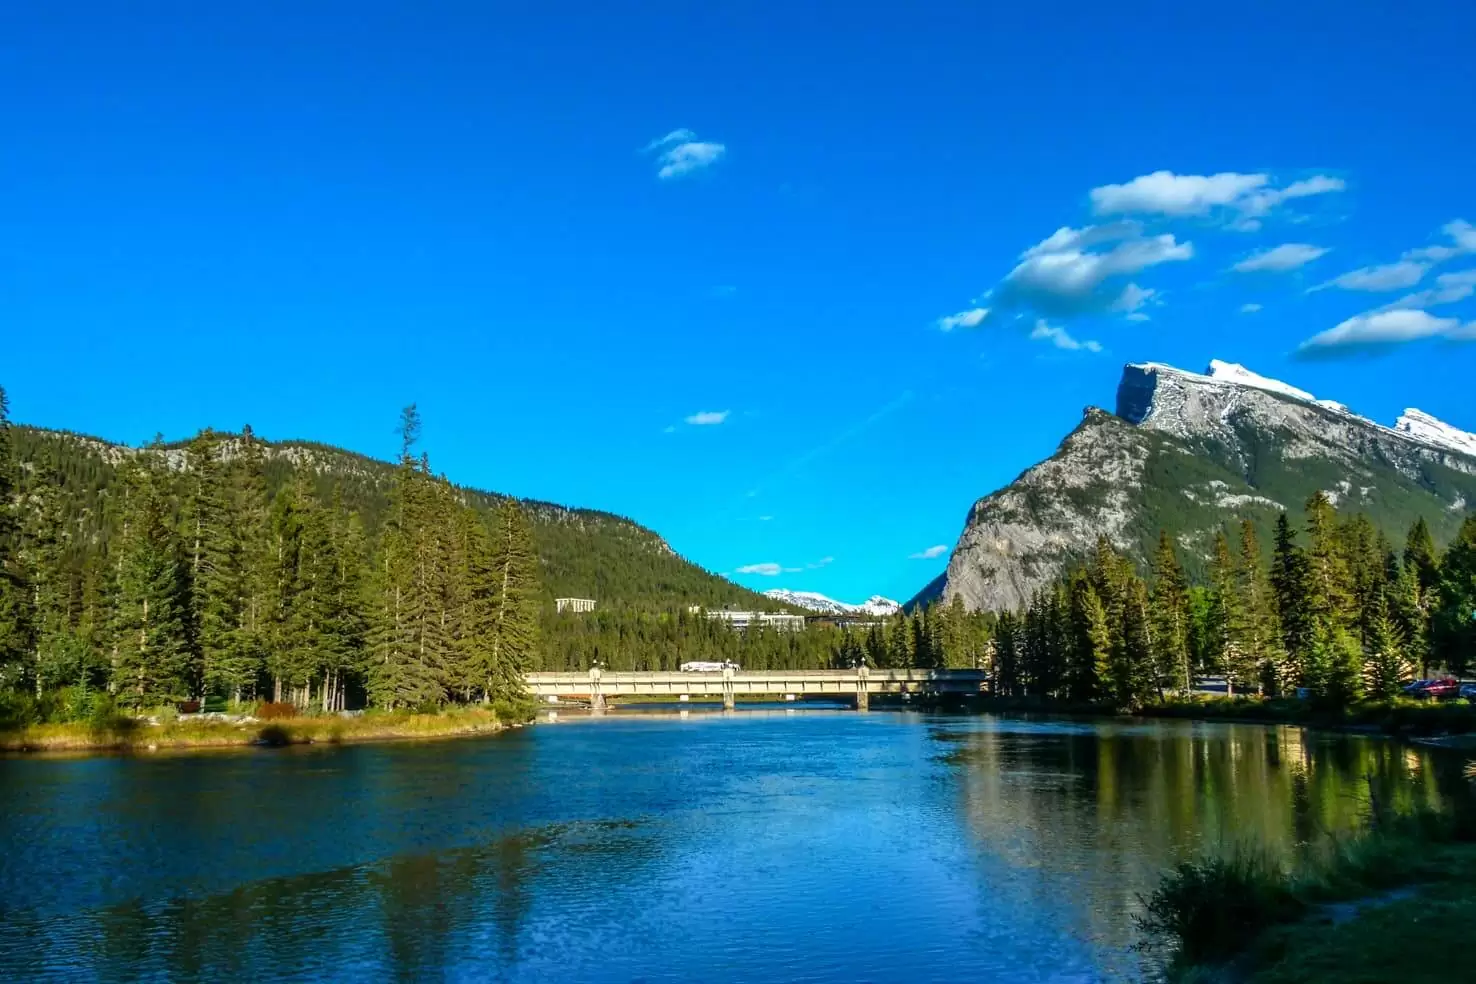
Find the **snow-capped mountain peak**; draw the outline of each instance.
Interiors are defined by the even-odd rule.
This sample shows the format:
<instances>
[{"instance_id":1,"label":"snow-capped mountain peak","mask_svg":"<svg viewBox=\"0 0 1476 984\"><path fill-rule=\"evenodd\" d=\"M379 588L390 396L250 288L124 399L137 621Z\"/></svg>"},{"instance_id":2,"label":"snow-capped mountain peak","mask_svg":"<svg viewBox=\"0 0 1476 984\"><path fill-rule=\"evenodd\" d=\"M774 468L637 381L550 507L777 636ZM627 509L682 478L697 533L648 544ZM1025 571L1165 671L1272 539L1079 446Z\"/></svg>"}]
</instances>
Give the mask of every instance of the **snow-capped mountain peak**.
<instances>
[{"instance_id":1,"label":"snow-capped mountain peak","mask_svg":"<svg viewBox=\"0 0 1476 984\"><path fill-rule=\"evenodd\" d=\"M899 603L880 596L873 596L860 604L853 604L837 601L819 593L781 589L765 591L765 596L779 602L825 614L841 614L882 616L894 614L900 609Z\"/></svg>"},{"instance_id":2,"label":"snow-capped mountain peak","mask_svg":"<svg viewBox=\"0 0 1476 984\"><path fill-rule=\"evenodd\" d=\"M1414 408L1407 408L1396 422L1394 430L1415 440L1476 457L1476 434L1457 429L1432 416Z\"/></svg>"},{"instance_id":3,"label":"snow-capped mountain peak","mask_svg":"<svg viewBox=\"0 0 1476 984\"><path fill-rule=\"evenodd\" d=\"M1308 403L1318 403L1315 397L1310 393L1277 380L1262 376L1247 369L1240 364L1224 362L1220 360L1211 360L1206 375L1215 380L1256 388L1279 394Z\"/></svg>"}]
</instances>

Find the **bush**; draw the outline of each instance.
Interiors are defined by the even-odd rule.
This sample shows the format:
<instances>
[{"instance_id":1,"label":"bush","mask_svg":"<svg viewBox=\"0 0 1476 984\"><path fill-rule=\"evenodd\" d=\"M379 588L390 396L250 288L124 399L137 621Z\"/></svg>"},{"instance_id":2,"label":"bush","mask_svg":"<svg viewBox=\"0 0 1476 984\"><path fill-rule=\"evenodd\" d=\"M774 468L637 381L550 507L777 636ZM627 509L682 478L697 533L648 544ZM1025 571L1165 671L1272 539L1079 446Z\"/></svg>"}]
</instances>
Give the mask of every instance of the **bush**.
<instances>
[{"instance_id":1,"label":"bush","mask_svg":"<svg viewBox=\"0 0 1476 984\"><path fill-rule=\"evenodd\" d=\"M111 695L100 694L93 700L88 720L89 731L95 740L124 739L138 729L138 722L132 717L118 710Z\"/></svg>"},{"instance_id":2,"label":"bush","mask_svg":"<svg viewBox=\"0 0 1476 984\"><path fill-rule=\"evenodd\" d=\"M1146 912L1137 919L1140 929L1154 942L1176 946L1178 962L1189 964L1220 963L1243 949L1246 940L1272 924L1294 917L1305 905L1294 896L1288 876L1260 854L1240 854L1231 858L1215 858L1181 863L1147 899L1142 899Z\"/></svg>"},{"instance_id":3,"label":"bush","mask_svg":"<svg viewBox=\"0 0 1476 984\"><path fill-rule=\"evenodd\" d=\"M289 702L262 702L257 708L254 716L263 720L276 720L296 718L301 715L296 705Z\"/></svg>"},{"instance_id":4,"label":"bush","mask_svg":"<svg viewBox=\"0 0 1476 984\"><path fill-rule=\"evenodd\" d=\"M0 730L7 731L21 730L32 725L40 723L42 719L42 710L34 696L25 692L0 692Z\"/></svg>"},{"instance_id":5,"label":"bush","mask_svg":"<svg viewBox=\"0 0 1476 984\"><path fill-rule=\"evenodd\" d=\"M278 725L269 725L258 732L257 739L258 743L274 747L284 746L291 743L292 738L291 734L285 727ZM279 704L266 706L284 706Z\"/></svg>"}]
</instances>

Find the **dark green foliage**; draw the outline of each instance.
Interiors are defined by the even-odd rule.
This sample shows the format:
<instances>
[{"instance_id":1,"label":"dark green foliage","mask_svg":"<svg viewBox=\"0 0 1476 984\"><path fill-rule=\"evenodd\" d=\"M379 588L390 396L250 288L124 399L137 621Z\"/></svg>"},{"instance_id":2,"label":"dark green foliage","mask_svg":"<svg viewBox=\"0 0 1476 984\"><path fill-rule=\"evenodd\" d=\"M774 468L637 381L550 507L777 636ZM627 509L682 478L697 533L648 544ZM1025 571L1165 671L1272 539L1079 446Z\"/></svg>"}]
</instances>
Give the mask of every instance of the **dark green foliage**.
<instances>
[{"instance_id":1,"label":"dark green foliage","mask_svg":"<svg viewBox=\"0 0 1476 984\"><path fill-rule=\"evenodd\" d=\"M1243 948L1246 939L1270 926L1298 915L1305 907L1292 890L1286 876L1262 855L1246 853L1227 858L1216 857L1180 863L1143 902L1145 913L1137 919L1148 940L1177 948L1176 958L1186 964L1220 963Z\"/></svg>"}]
</instances>

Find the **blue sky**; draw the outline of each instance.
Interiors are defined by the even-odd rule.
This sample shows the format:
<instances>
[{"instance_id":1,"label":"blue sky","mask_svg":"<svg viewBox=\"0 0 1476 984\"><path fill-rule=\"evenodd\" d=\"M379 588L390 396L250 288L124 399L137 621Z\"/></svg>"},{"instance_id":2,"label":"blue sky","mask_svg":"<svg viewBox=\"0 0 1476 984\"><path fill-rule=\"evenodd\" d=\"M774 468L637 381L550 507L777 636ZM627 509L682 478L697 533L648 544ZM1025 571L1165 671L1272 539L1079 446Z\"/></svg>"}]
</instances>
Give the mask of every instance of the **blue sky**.
<instances>
[{"instance_id":1,"label":"blue sky","mask_svg":"<svg viewBox=\"0 0 1476 984\"><path fill-rule=\"evenodd\" d=\"M249 423L268 438L308 437L388 458L398 407L418 401L432 465L461 483L631 515L701 564L752 585L907 598L941 569L971 503L1051 452L1088 404L1111 405L1122 363L1153 359L1199 370L1212 357L1237 361L1388 423L1409 404L1475 431L1471 292L1476 240L1476 144L1471 117L1476 6L1451 0L1421 4L1066 5L454 4L28 4L0 14L0 189L0 374L18 420L133 442Z\"/></svg>"}]
</instances>

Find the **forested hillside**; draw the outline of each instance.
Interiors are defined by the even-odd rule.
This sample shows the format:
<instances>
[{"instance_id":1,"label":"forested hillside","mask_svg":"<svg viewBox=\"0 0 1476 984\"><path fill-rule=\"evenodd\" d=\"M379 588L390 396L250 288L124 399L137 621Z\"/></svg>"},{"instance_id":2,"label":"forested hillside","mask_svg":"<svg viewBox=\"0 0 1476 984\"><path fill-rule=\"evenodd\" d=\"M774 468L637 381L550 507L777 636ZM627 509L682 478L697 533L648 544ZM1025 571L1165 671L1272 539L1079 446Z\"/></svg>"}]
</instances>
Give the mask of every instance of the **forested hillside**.
<instances>
[{"instance_id":1,"label":"forested hillside","mask_svg":"<svg viewBox=\"0 0 1476 984\"><path fill-rule=\"evenodd\" d=\"M752 609L779 610L774 602L679 557L657 534L625 518L597 510L572 508L534 500L518 501L529 521L539 562L542 598L583 597L596 599L603 608L661 610L678 605L739 606ZM16 424L11 430L14 457L21 471L21 491L27 491L41 473L59 478L66 523L76 528L75 550L97 541L109 528L110 491L119 479L119 466L138 454L138 450L79 435ZM396 465L329 446L305 441L266 442L252 435L250 439L261 453L263 479L270 497L304 474L318 497L326 499L337 495L345 508L359 516L368 537L376 537L389 507L396 476ZM453 491L459 501L486 514L494 514L506 497L457 485ZM188 442L160 445L155 451L173 471L186 467ZM212 437L222 458L239 454L245 438L238 434L213 433Z\"/></svg>"}]
</instances>

